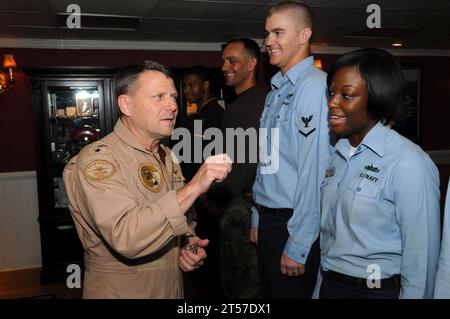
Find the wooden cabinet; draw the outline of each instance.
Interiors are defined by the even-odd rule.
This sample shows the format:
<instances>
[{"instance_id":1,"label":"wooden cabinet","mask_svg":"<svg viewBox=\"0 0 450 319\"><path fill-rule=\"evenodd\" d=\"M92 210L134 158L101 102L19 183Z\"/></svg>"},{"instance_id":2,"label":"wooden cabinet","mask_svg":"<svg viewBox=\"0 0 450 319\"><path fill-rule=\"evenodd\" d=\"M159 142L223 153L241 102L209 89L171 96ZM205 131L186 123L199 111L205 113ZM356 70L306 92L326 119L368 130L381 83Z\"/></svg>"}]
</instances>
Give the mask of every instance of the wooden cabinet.
<instances>
[{"instance_id":1,"label":"wooden cabinet","mask_svg":"<svg viewBox=\"0 0 450 319\"><path fill-rule=\"evenodd\" d=\"M67 276L66 269L69 264L78 264L82 269L83 263L83 249L68 208L68 201L62 177L62 173L66 163L86 145L102 137L111 132L118 117L118 113L114 96L114 78L115 70L104 69L100 70L36 70L25 70L31 80L36 149L36 162L39 205L39 219L41 235L42 267L41 282L64 281Z\"/></svg>"}]
</instances>

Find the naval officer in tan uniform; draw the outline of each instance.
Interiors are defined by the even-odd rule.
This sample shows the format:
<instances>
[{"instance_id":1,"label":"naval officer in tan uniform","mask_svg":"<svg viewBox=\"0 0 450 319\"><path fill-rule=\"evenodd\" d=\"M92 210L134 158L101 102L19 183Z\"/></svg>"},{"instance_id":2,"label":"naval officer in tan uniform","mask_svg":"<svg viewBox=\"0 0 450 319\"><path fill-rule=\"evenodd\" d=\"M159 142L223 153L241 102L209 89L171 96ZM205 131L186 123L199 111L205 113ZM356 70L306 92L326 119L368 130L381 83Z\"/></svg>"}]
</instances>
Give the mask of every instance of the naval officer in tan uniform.
<instances>
[{"instance_id":1,"label":"naval officer in tan uniform","mask_svg":"<svg viewBox=\"0 0 450 319\"><path fill-rule=\"evenodd\" d=\"M173 162L170 150L160 143L173 132L178 109L176 102L177 94L171 73L164 65L150 61L128 65L116 75L116 92L121 115L112 133L102 139L87 146L67 164L64 173L64 180L68 191L69 207L85 252L85 274L83 292L83 298L183 298L183 289L181 271L190 271L198 268L206 257L205 247L208 243L207 239L202 240L194 235L194 223L186 214L197 197L206 192L212 183L222 181L231 169L231 160L225 155L218 155L208 159L186 186L179 165Z\"/></svg>"}]
</instances>

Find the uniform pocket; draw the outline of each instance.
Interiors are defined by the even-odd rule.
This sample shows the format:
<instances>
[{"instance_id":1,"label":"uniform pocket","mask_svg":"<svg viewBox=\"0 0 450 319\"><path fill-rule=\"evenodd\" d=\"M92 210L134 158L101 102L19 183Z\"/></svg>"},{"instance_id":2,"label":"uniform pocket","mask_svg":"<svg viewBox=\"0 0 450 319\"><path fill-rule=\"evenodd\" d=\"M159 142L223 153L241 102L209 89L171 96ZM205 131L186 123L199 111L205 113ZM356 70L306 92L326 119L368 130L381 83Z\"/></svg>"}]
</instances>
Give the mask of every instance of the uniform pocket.
<instances>
[{"instance_id":1,"label":"uniform pocket","mask_svg":"<svg viewBox=\"0 0 450 319\"><path fill-rule=\"evenodd\" d=\"M380 190L379 186L369 181L362 180L348 186L353 191L356 196L361 196L371 198L375 198L377 197Z\"/></svg>"},{"instance_id":2,"label":"uniform pocket","mask_svg":"<svg viewBox=\"0 0 450 319\"><path fill-rule=\"evenodd\" d=\"M360 196L370 198L377 198L383 185L383 181L385 173L384 169L376 173L370 172L366 170L360 170L357 175L354 179L348 186L348 187L356 196Z\"/></svg>"}]
</instances>

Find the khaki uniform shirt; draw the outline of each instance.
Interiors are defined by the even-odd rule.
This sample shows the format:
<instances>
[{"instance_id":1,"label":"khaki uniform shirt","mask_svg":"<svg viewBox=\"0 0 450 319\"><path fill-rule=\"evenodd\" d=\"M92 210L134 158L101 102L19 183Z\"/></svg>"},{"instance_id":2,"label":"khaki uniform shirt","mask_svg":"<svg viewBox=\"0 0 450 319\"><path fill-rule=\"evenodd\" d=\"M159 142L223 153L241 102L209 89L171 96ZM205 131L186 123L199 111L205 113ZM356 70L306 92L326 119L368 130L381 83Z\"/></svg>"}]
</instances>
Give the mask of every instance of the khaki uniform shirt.
<instances>
[{"instance_id":1,"label":"khaki uniform shirt","mask_svg":"<svg viewBox=\"0 0 450 319\"><path fill-rule=\"evenodd\" d=\"M178 264L180 236L193 233L193 225L182 212L175 198L175 191L184 185L184 180L180 167L173 162L168 148L161 146L166 155L164 165L158 153L147 151L120 119L112 132L104 138L87 146L67 164L63 175L69 198L69 207L80 238L85 250L85 272L83 298L183 298L183 292L181 272Z\"/></svg>"}]
</instances>

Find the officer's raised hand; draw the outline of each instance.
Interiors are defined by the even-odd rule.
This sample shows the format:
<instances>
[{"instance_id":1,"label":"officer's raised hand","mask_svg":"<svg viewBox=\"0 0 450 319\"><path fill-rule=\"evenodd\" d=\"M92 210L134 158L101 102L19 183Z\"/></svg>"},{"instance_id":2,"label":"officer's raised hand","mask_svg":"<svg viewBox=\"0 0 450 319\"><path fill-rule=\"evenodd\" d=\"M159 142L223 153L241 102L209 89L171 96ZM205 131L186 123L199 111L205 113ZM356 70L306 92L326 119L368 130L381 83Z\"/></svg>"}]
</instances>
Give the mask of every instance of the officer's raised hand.
<instances>
[{"instance_id":1,"label":"officer's raised hand","mask_svg":"<svg viewBox=\"0 0 450 319\"><path fill-rule=\"evenodd\" d=\"M183 212L185 212L191 207L193 203L199 196L207 191L213 182L222 182L231 170L232 164L230 157L226 154L220 154L206 158L205 162L199 169L190 182L184 187L178 190L176 194L176 198Z\"/></svg>"}]
</instances>

